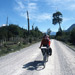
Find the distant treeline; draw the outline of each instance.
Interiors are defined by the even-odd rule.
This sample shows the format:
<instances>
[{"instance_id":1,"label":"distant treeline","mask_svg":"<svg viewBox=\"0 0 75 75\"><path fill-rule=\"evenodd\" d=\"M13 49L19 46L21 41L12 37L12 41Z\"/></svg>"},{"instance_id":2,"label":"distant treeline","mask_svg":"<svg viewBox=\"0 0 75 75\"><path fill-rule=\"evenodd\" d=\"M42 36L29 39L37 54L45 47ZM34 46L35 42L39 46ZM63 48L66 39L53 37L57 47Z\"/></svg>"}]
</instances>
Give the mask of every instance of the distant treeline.
<instances>
[{"instance_id":1,"label":"distant treeline","mask_svg":"<svg viewBox=\"0 0 75 75\"><path fill-rule=\"evenodd\" d=\"M4 26L0 27L0 44L4 43L2 42L10 41L14 41L16 43L21 42L26 44L27 43L31 43L32 41L36 41L40 39L41 39L42 35L42 32L37 28L39 27L32 28L32 30L30 30L29 35L27 30L20 27L17 25L11 24L8 26Z\"/></svg>"},{"instance_id":2,"label":"distant treeline","mask_svg":"<svg viewBox=\"0 0 75 75\"><path fill-rule=\"evenodd\" d=\"M71 43L71 44L75 45L75 28L74 28L70 31L59 31L57 32L55 37L56 39L67 43Z\"/></svg>"}]
</instances>

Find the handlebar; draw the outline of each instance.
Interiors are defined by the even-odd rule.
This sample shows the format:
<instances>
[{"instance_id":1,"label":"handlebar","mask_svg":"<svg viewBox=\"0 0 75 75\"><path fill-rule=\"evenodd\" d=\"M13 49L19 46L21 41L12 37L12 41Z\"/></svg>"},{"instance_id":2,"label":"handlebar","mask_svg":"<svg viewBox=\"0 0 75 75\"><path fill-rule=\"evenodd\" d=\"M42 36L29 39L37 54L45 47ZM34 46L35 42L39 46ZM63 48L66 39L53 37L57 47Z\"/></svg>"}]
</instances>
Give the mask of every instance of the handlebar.
<instances>
[{"instance_id":1,"label":"handlebar","mask_svg":"<svg viewBox=\"0 0 75 75\"><path fill-rule=\"evenodd\" d=\"M49 49L49 47L42 47L39 49Z\"/></svg>"}]
</instances>

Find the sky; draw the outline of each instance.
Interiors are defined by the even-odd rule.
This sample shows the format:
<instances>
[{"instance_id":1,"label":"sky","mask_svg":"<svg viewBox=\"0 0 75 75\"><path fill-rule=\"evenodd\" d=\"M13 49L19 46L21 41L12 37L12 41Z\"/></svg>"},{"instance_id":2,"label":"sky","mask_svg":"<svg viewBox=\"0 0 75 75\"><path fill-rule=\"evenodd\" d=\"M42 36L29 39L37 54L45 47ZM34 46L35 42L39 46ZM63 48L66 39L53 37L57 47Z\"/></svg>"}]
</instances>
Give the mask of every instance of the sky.
<instances>
[{"instance_id":1,"label":"sky","mask_svg":"<svg viewBox=\"0 0 75 75\"><path fill-rule=\"evenodd\" d=\"M46 30L50 28L51 31L56 32L58 31L59 26L58 24L54 25L52 23L53 16L52 18L53 13L57 12L55 11L59 11L61 12L63 16L62 15L63 20L61 24L61 28L64 30L65 30L71 26L71 25L75 23L75 0L0 0L0 26L5 25L7 20L7 16L8 18L8 24L14 24L18 25L23 28L26 29L27 29L28 25L27 27L27 12L26 14L27 10L29 12L30 24L30 29L32 29L32 24L34 27L38 26L39 30L43 32L44 32L48 31Z\"/></svg>"}]
</instances>

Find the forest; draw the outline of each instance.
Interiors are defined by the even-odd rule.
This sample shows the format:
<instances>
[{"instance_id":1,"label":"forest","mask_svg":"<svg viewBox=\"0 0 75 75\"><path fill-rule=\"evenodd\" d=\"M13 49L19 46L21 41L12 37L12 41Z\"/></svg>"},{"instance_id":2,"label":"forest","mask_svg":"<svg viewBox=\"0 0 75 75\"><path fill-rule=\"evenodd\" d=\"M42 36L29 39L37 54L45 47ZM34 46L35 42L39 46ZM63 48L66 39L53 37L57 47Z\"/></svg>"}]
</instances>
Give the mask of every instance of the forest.
<instances>
[{"instance_id":1,"label":"forest","mask_svg":"<svg viewBox=\"0 0 75 75\"><path fill-rule=\"evenodd\" d=\"M32 28L29 32L28 34L28 30L22 28L17 25L11 24L8 26L4 26L0 27L0 55L6 54L7 53L12 52L16 50L18 50L22 48L24 48L24 47L36 42L40 41L42 37L43 33L39 30L37 26L34 28L32 25Z\"/></svg>"}]
</instances>

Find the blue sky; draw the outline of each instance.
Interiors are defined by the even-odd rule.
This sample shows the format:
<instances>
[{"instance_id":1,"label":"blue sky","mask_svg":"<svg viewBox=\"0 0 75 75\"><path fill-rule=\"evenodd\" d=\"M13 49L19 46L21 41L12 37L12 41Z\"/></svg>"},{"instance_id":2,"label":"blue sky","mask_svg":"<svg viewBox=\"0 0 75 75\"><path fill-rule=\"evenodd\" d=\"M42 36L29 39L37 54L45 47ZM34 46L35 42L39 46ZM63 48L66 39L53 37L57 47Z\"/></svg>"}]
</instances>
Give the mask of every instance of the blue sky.
<instances>
[{"instance_id":1,"label":"blue sky","mask_svg":"<svg viewBox=\"0 0 75 75\"><path fill-rule=\"evenodd\" d=\"M59 25L57 24L58 25L53 25L52 22L52 14L56 12L56 11L60 11L62 13L63 17L63 21L61 25L62 29L64 30L68 28L73 24L75 23L75 0L0 0L0 26L3 26L1 25L6 24L6 20L8 15L8 23L11 24L15 24L19 25L19 26L24 28L27 29L27 20L26 13L27 9L29 11L30 23L30 28L31 30L33 23L35 28L36 25L37 27L38 25L38 27L41 31L46 32L49 27L51 30L52 31L56 31L54 32L58 31Z\"/></svg>"}]
</instances>

